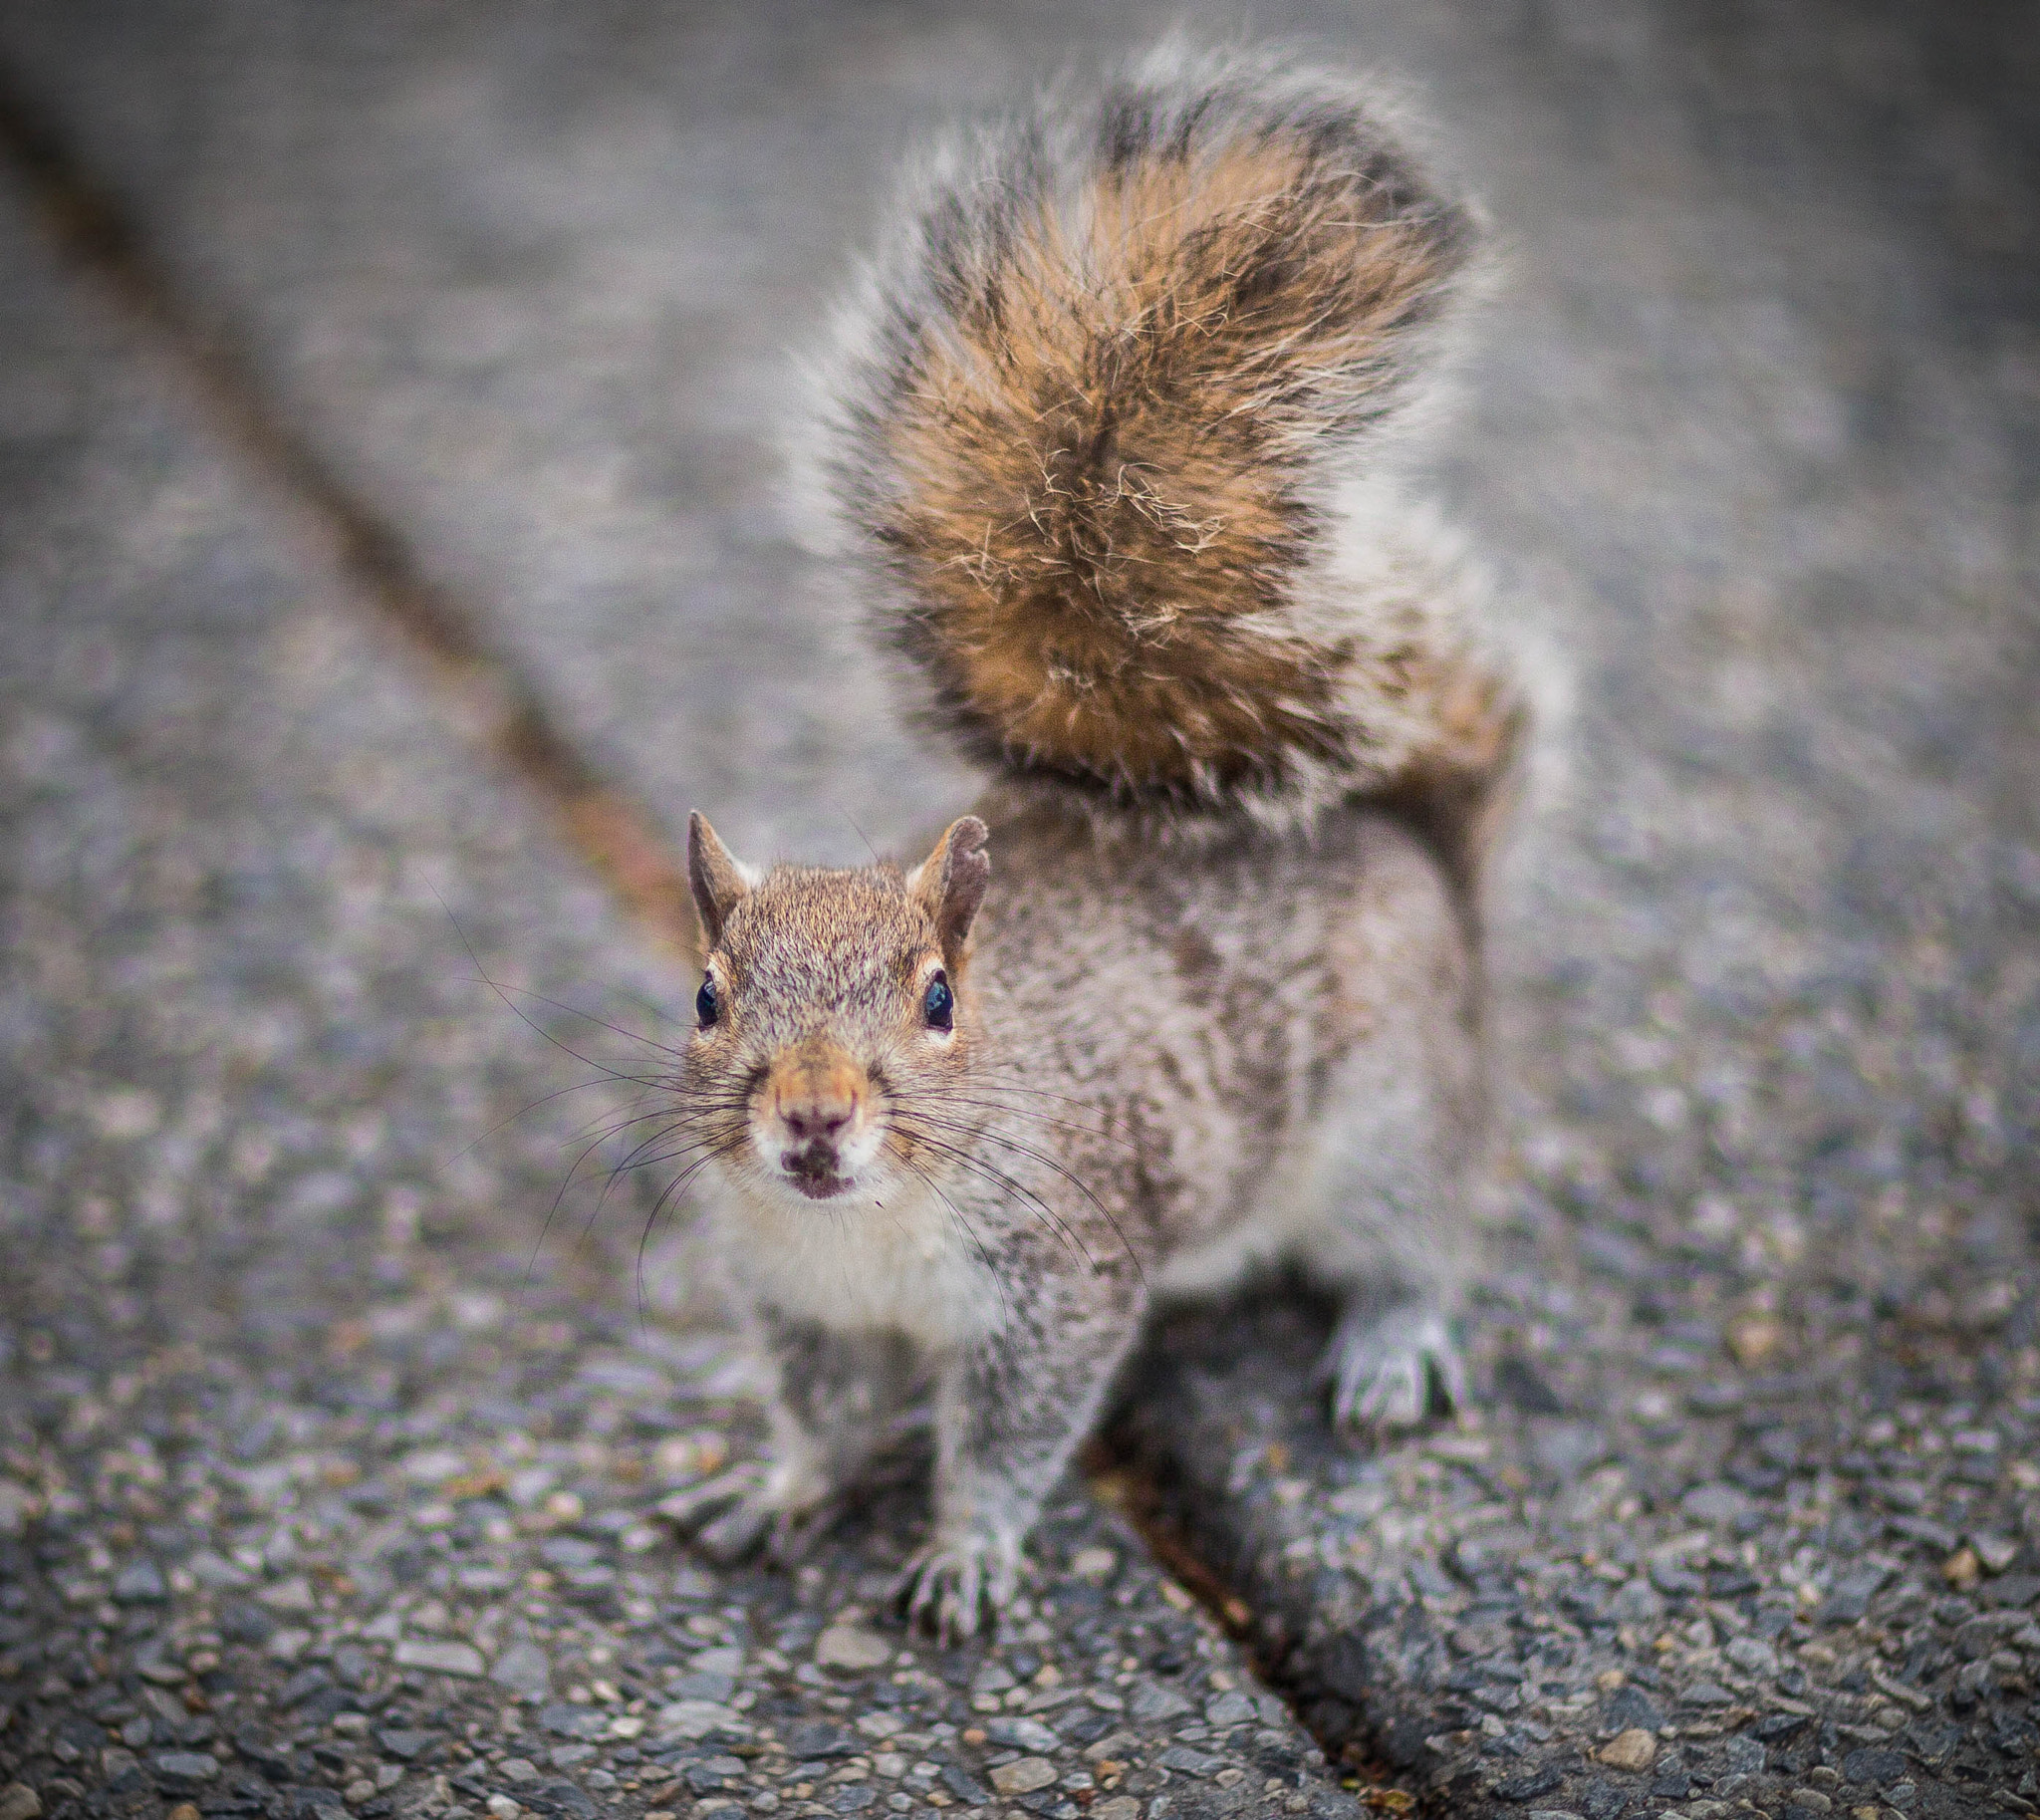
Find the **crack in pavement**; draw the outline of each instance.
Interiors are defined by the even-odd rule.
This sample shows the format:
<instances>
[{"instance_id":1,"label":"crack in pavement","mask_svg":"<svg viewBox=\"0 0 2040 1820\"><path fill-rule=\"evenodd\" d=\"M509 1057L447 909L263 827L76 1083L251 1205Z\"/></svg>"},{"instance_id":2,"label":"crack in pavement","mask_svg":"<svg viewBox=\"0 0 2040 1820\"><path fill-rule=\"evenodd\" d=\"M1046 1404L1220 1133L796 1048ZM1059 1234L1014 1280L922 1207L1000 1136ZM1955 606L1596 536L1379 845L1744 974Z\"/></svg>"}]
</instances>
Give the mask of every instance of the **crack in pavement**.
<instances>
[{"instance_id":1,"label":"crack in pavement","mask_svg":"<svg viewBox=\"0 0 2040 1820\"><path fill-rule=\"evenodd\" d=\"M82 162L49 113L34 102L19 73L0 64L0 153L14 166L51 241L81 273L98 282L195 382L216 425L321 528L333 559L401 635L451 708L448 716L545 801L583 858L633 915L666 948L691 960L698 940L683 871L647 812L595 766L559 728L541 689L488 642L478 615L425 573L408 538L343 481L311 440L275 409L225 325L205 320L169 280L136 220Z\"/></svg>"}]
</instances>

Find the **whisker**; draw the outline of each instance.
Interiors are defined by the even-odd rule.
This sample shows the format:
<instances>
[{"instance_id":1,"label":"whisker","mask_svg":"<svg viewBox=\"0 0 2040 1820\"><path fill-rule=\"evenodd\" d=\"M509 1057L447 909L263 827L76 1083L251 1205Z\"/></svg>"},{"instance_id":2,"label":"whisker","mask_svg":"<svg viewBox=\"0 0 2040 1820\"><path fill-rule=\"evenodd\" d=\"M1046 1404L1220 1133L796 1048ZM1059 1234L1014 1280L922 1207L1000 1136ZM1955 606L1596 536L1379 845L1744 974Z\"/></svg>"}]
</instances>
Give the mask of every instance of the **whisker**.
<instances>
[{"instance_id":1,"label":"whisker","mask_svg":"<svg viewBox=\"0 0 2040 1820\"><path fill-rule=\"evenodd\" d=\"M1027 1086L1008 1075L1003 1075L980 1066L972 1069L972 1084L991 1086L1004 1091L1015 1092L1062 1101L1066 1104L1086 1110L1094 1110L1094 1102L1083 1098Z\"/></svg>"},{"instance_id":2,"label":"whisker","mask_svg":"<svg viewBox=\"0 0 2040 1820\"><path fill-rule=\"evenodd\" d=\"M690 1182L706 1165L740 1147L744 1138L740 1133L721 1149L712 1151L682 1170L655 1200L649 1212L638 1244L634 1275L636 1284L638 1311L640 1325L646 1321L643 1274L645 1251L657 1220L669 1197L684 1183Z\"/></svg>"},{"instance_id":3,"label":"whisker","mask_svg":"<svg viewBox=\"0 0 2040 1820\"><path fill-rule=\"evenodd\" d=\"M592 1088L612 1084L608 1077L573 1084L541 1096L489 1129L474 1141L446 1159L444 1167L465 1158L489 1140L532 1112L556 1099Z\"/></svg>"},{"instance_id":4,"label":"whisker","mask_svg":"<svg viewBox=\"0 0 2040 1820\"><path fill-rule=\"evenodd\" d=\"M630 1162L643 1152L660 1144L679 1128L670 1125L636 1146L623 1163L611 1167L607 1172L603 1187L584 1225L581 1242L586 1243L618 1180L627 1172Z\"/></svg>"},{"instance_id":5,"label":"whisker","mask_svg":"<svg viewBox=\"0 0 2040 1820\"><path fill-rule=\"evenodd\" d=\"M637 1157L615 1166L614 1173L622 1174L655 1167L687 1156L693 1151L723 1143L722 1135L709 1135L652 1156ZM661 1133L646 1142L655 1144L668 1134ZM741 1149L743 1140L739 1139L731 1148Z\"/></svg>"},{"instance_id":6,"label":"whisker","mask_svg":"<svg viewBox=\"0 0 2040 1820\"><path fill-rule=\"evenodd\" d=\"M1097 1262L1067 1223L1039 1194L986 1161L923 1131L916 1131L904 1120L894 1122L902 1133L997 1185L1022 1196L1037 1210L1069 1250L1082 1257L1086 1265L1095 1270Z\"/></svg>"},{"instance_id":7,"label":"whisker","mask_svg":"<svg viewBox=\"0 0 2040 1820\"><path fill-rule=\"evenodd\" d=\"M681 1059L684 1051L659 1043L654 1039L624 1028L568 1002L554 998L530 988L502 985L483 976L479 982L489 985L500 993L515 992L607 1030L627 1041L646 1047L677 1060Z\"/></svg>"},{"instance_id":8,"label":"whisker","mask_svg":"<svg viewBox=\"0 0 2040 1820\"><path fill-rule=\"evenodd\" d=\"M497 995L508 1009L538 1035L584 1065L613 1080L632 1082L638 1085L656 1085L638 1077L625 1075L594 1058L583 1055L545 1029L518 1006L509 995L509 989L492 978L444 898L428 881L428 886L446 913L481 982ZM651 1048L663 1048L647 1039L632 1037L633 1041L645 1041Z\"/></svg>"},{"instance_id":9,"label":"whisker","mask_svg":"<svg viewBox=\"0 0 2040 1820\"><path fill-rule=\"evenodd\" d=\"M529 1283L553 1223L575 1178L583 1165L613 1135L605 1132L592 1140L576 1157L554 1197L542 1226L541 1232L526 1267L525 1280ZM606 1184L604 1193L584 1230L584 1240L607 1197L610 1188ZM617 1129L628 1129L628 1124L638 1122L634 1120ZM612 1170L612 1180L616 1171Z\"/></svg>"},{"instance_id":10,"label":"whisker","mask_svg":"<svg viewBox=\"0 0 2040 1820\"><path fill-rule=\"evenodd\" d=\"M587 1122L569 1138L568 1142L579 1142L590 1137L615 1138L634 1125L654 1119L675 1117L674 1108L668 1103L614 1122L597 1129L599 1123L612 1117L615 1109ZM637 1102L640 1105L646 1096L640 1093Z\"/></svg>"},{"instance_id":11,"label":"whisker","mask_svg":"<svg viewBox=\"0 0 2040 1820\"><path fill-rule=\"evenodd\" d=\"M525 1282L528 1287L554 1220L583 1163L608 1140L599 1135L587 1145L575 1159L552 1201L525 1271Z\"/></svg>"},{"instance_id":12,"label":"whisker","mask_svg":"<svg viewBox=\"0 0 2040 1820\"><path fill-rule=\"evenodd\" d=\"M1120 1145L1129 1150L1138 1150L1138 1145L1121 1135L1072 1121L1060 1119L1022 1107L1007 1106L998 1102L972 1098L945 1088L924 1089L916 1088L915 1097L974 1107L1032 1121L1047 1126L1080 1134Z\"/></svg>"},{"instance_id":13,"label":"whisker","mask_svg":"<svg viewBox=\"0 0 2040 1820\"><path fill-rule=\"evenodd\" d=\"M1145 1284L1145 1272L1118 1219L1086 1182L1059 1162L1025 1145L987 1129L975 1129L949 1121L934 1120L928 1115L917 1112L904 1117L925 1120L943 1129L973 1137L988 1139L1035 1161L1055 1171L1085 1195L1112 1227L1139 1280ZM1086 1250L1086 1261L1097 1267ZM981 1165L984 1160L972 1159Z\"/></svg>"},{"instance_id":14,"label":"whisker","mask_svg":"<svg viewBox=\"0 0 2040 1820\"><path fill-rule=\"evenodd\" d=\"M986 1246L972 1224L929 1173L921 1169L903 1151L894 1149L896 1160L930 1188L962 1227L999 1294L1007 1321L1012 1319L1011 1305L1001 1276ZM892 1143L892 1134L888 1135L888 1143Z\"/></svg>"}]
</instances>

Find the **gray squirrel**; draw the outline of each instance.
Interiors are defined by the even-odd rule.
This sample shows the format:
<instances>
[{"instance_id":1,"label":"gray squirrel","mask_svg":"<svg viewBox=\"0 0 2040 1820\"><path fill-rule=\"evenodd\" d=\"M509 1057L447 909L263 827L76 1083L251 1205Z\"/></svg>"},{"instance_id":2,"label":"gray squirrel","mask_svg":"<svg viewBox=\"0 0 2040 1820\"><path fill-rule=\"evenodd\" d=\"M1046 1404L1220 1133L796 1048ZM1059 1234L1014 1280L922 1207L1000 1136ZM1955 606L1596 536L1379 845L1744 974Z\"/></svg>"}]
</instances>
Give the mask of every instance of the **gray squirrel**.
<instances>
[{"instance_id":1,"label":"gray squirrel","mask_svg":"<svg viewBox=\"0 0 2040 1820\"><path fill-rule=\"evenodd\" d=\"M919 714L993 775L987 796L911 868L747 867L694 815L687 864L705 956L694 1030L675 1072L679 1116L721 1179L709 1216L774 1386L769 1452L669 1499L666 1510L713 1554L798 1553L913 1402L931 1396L937 1450L932 1533L900 1584L909 1613L948 1639L970 1636L1012 1598L1025 1539L1158 1296L1220 1290L1263 1263L1296 1261L1344 1298L1325 1368L1333 1422L1352 1432L1415 1427L1464 1396L1449 1320L1476 1247L1470 1200L1483 1151L1481 880L1526 744L1525 688L1480 624L1480 578L1430 511L1399 490L1395 445L1435 369L1476 257L1477 216L1434 184L1367 87L1271 57L1166 46L1085 93L1055 91L1031 113L966 130L927 156L839 321L817 458L884 641L919 691Z\"/></svg>"}]
</instances>

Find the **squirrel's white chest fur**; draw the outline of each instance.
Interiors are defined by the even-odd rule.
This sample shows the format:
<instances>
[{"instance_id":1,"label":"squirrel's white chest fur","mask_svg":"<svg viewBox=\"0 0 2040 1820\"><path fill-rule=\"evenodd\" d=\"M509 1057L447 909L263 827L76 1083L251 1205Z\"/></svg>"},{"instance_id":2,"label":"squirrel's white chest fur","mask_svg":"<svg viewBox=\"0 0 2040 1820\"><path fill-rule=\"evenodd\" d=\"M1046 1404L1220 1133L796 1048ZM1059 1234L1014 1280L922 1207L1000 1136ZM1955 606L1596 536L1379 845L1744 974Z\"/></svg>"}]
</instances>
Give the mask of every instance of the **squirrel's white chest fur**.
<instances>
[{"instance_id":1,"label":"squirrel's white chest fur","mask_svg":"<svg viewBox=\"0 0 2040 1820\"><path fill-rule=\"evenodd\" d=\"M716 1210L728 1266L751 1296L797 1318L809 1318L838 1331L892 1330L937 1353L997 1331L1003 1314L998 1284L942 1202L925 1188L844 1208L794 1207L733 1187Z\"/></svg>"}]
</instances>

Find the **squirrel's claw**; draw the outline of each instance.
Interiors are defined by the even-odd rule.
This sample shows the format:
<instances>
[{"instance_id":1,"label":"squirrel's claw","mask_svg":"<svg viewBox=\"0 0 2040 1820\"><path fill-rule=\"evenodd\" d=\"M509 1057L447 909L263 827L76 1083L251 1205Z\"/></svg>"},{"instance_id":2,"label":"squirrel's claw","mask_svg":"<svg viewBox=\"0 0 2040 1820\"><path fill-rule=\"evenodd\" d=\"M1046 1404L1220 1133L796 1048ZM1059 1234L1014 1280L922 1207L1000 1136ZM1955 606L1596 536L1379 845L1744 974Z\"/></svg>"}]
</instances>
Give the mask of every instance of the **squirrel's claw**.
<instances>
[{"instance_id":1,"label":"squirrel's claw","mask_svg":"<svg viewBox=\"0 0 2040 1820\"><path fill-rule=\"evenodd\" d=\"M761 1554L775 1566L791 1567L806 1555L840 1512L840 1500L830 1496L795 1505L787 1502L785 1489L765 1462L742 1462L662 1500L657 1511L711 1559L721 1564L733 1564Z\"/></svg>"},{"instance_id":2,"label":"squirrel's claw","mask_svg":"<svg viewBox=\"0 0 2040 1820\"><path fill-rule=\"evenodd\" d=\"M1402 1305L1369 1321L1343 1321L1319 1369L1320 1381L1330 1386L1332 1426L1351 1439L1419 1429L1430 1418L1448 1416L1466 1403L1466 1383L1463 1363L1441 1316L1431 1309Z\"/></svg>"},{"instance_id":3,"label":"squirrel's claw","mask_svg":"<svg viewBox=\"0 0 2040 1820\"><path fill-rule=\"evenodd\" d=\"M710 1475L662 1499L656 1512L683 1533L695 1533L714 1512L738 1500L761 1497L766 1484L766 1467L759 1461L743 1461Z\"/></svg>"},{"instance_id":4,"label":"squirrel's claw","mask_svg":"<svg viewBox=\"0 0 2040 1820\"><path fill-rule=\"evenodd\" d=\"M719 1563L733 1563L753 1554L778 1514L767 1500L767 1469L759 1462L741 1462L662 1500L657 1511L682 1534L690 1536L703 1553Z\"/></svg>"},{"instance_id":5,"label":"squirrel's claw","mask_svg":"<svg viewBox=\"0 0 2040 1820\"><path fill-rule=\"evenodd\" d=\"M845 1499L829 1497L814 1504L798 1509L778 1511L772 1518L769 1535L764 1540L764 1554L773 1566L786 1569L796 1566L807 1557L843 1511Z\"/></svg>"},{"instance_id":6,"label":"squirrel's claw","mask_svg":"<svg viewBox=\"0 0 2040 1820\"><path fill-rule=\"evenodd\" d=\"M893 1595L910 1625L931 1634L943 1649L953 1647L995 1627L999 1615L1017 1591L1018 1548L990 1536L971 1536L960 1539L930 1542L914 1555L896 1582Z\"/></svg>"}]
</instances>

